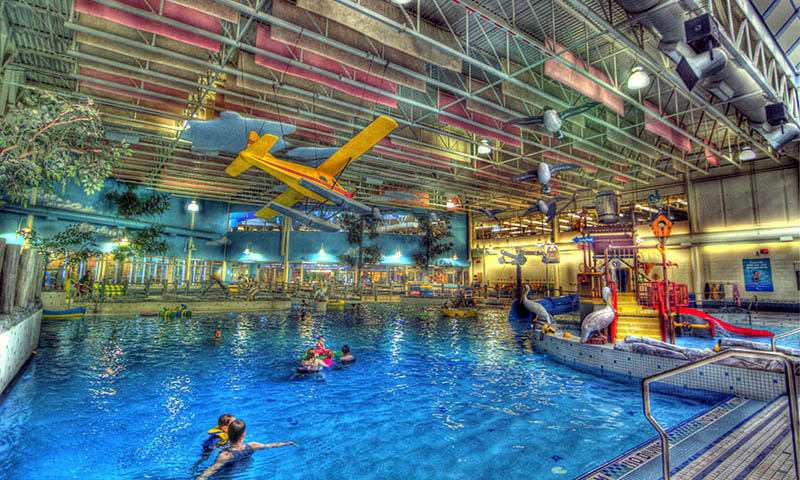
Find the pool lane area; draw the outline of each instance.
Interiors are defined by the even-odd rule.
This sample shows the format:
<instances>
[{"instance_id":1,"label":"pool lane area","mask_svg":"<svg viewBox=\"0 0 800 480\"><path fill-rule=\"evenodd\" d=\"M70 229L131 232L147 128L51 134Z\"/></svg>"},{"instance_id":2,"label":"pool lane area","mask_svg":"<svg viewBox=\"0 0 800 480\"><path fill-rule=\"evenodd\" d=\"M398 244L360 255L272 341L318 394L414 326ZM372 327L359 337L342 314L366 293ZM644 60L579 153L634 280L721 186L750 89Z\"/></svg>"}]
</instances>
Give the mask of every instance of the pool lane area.
<instances>
[{"instance_id":1,"label":"pool lane area","mask_svg":"<svg viewBox=\"0 0 800 480\"><path fill-rule=\"evenodd\" d=\"M514 334L501 310L484 312L475 319L441 318L432 311L419 317L420 308L401 305L368 305L362 313L334 312L304 320L287 313L200 315L185 319L94 317L68 321L43 321L40 349L0 408L0 477L69 478L193 478L214 460L200 457L200 444L221 413L231 413L247 422L247 441L293 441L301 445L257 452L250 462L212 478L261 479L266 472L276 478L305 478L310 475L361 478L490 478L498 472L509 478L571 479L653 437L653 430L642 415L639 385L602 378L556 362L533 347L532 333ZM357 363L316 375L294 375L301 353L322 333L332 349L349 343ZM656 393L653 410L669 426L706 413L726 397L714 394L694 399ZM217 328L224 330L222 340L212 338ZM58 445L58 455L52 455L52 445Z\"/></svg>"}]
</instances>

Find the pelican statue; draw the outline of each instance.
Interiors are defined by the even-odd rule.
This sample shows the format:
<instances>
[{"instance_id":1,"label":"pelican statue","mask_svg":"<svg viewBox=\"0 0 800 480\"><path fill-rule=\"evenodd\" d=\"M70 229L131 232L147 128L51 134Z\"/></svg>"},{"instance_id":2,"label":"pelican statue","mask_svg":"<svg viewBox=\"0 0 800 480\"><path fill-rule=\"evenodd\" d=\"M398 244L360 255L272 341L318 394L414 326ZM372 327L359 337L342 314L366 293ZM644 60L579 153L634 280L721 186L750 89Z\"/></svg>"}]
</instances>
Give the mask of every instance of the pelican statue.
<instances>
[{"instance_id":1,"label":"pelican statue","mask_svg":"<svg viewBox=\"0 0 800 480\"><path fill-rule=\"evenodd\" d=\"M523 182L529 179L534 179L540 182L544 194L549 194L553 187L549 183L553 175L561 171L564 171L581 168L581 166L573 164L563 164L551 167L546 162L541 162L536 170L531 170L516 176L511 180L519 182Z\"/></svg>"},{"instance_id":2,"label":"pelican statue","mask_svg":"<svg viewBox=\"0 0 800 480\"><path fill-rule=\"evenodd\" d=\"M536 315L536 320L545 323L549 326L554 327L556 322L546 309L540 304L527 298L528 294L530 291L530 286L525 285L523 294L521 300L526 309L530 312Z\"/></svg>"},{"instance_id":3,"label":"pelican statue","mask_svg":"<svg viewBox=\"0 0 800 480\"><path fill-rule=\"evenodd\" d=\"M551 107L545 107L542 112L543 115L527 117L511 120L506 124L527 126L534 125L541 125L548 131L556 134L559 139L563 139L561 128L565 119L571 116L582 114L600 104L600 102L594 101L589 101L577 106L569 108L559 112Z\"/></svg>"},{"instance_id":4,"label":"pelican statue","mask_svg":"<svg viewBox=\"0 0 800 480\"><path fill-rule=\"evenodd\" d=\"M581 342L585 343L591 333L601 330L607 327L613 322L616 312L610 303L611 289L608 287L604 287L602 293L603 298L606 304L604 308L592 312L585 317L581 325Z\"/></svg>"}]
</instances>

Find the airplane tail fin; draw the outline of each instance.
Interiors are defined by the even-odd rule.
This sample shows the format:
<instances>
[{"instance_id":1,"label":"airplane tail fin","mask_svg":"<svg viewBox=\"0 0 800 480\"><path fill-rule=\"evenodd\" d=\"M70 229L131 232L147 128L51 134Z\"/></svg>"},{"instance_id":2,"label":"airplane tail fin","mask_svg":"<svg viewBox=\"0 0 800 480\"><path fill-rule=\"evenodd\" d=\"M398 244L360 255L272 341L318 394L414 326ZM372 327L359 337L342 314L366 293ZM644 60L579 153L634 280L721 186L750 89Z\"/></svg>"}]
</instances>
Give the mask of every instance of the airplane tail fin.
<instances>
[{"instance_id":1,"label":"airplane tail fin","mask_svg":"<svg viewBox=\"0 0 800 480\"><path fill-rule=\"evenodd\" d=\"M248 147L238 155L234 161L226 168L225 172L234 177L253 166L252 162L247 158L250 156L261 158L266 156L271 149L279 139L276 135L263 135L260 138L256 132L250 131L248 142Z\"/></svg>"}]
</instances>

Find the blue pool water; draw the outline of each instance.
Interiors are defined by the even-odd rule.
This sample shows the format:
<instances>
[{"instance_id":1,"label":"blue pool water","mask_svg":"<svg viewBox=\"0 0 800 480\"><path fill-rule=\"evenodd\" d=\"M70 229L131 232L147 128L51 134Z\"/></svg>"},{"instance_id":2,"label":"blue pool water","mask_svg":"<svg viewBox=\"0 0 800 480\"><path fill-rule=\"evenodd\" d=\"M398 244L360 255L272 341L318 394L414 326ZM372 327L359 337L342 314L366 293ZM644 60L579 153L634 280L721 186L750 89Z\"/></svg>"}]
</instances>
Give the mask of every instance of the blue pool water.
<instances>
[{"instance_id":1,"label":"blue pool water","mask_svg":"<svg viewBox=\"0 0 800 480\"><path fill-rule=\"evenodd\" d=\"M221 479L290 478L337 478L370 479L446 478L569 479L655 435L642 415L640 386L599 379L547 359L532 349L530 334L515 335L500 310L469 319L444 319L433 313L419 318L420 308L372 305L357 316L342 311L304 321L286 313L198 315L189 319L129 318L122 317L43 322L39 351L0 408L0 478L187 479L198 475L215 457L193 467L200 458L200 443L221 413L231 413L247 421L247 441L275 442L292 440L300 445L257 452L250 461L212 477ZM358 362L320 375L293 376L300 354L320 334L325 334L330 348L349 343ZM656 394L653 409L662 424L673 425L710 407L697 401ZM215 328L224 330L222 341L212 339Z\"/></svg>"}]
</instances>

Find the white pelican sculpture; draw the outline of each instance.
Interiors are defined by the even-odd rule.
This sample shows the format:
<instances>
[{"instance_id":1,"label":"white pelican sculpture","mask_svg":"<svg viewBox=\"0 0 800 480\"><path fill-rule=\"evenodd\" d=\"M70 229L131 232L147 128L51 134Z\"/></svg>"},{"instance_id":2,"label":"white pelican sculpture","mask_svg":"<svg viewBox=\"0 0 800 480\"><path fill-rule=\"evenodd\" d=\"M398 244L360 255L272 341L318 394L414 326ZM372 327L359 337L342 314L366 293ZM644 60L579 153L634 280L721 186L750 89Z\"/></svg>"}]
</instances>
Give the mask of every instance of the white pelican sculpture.
<instances>
[{"instance_id":1,"label":"white pelican sculpture","mask_svg":"<svg viewBox=\"0 0 800 480\"><path fill-rule=\"evenodd\" d=\"M608 287L604 287L602 293L603 299L605 300L606 306L587 315L584 319L581 326L581 342L585 344L587 340L592 332L598 331L607 327L613 322L616 312L610 303L611 289Z\"/></svg>"},{"instance_id":2,"label":"white pelican sculpture","mask_svg":"<svg viewBox=\"0 0 800 480\"><path fill-rule=\"evenodd\" d=\"M545 322L549 326L554 327L555 321L553 318L542 305L534 301L528 299L527 296L530 290L530 286L525 285L525 289L521 299L522 303L528 311L535 314L538 321Z\"/></svg>"}]
</instances>

